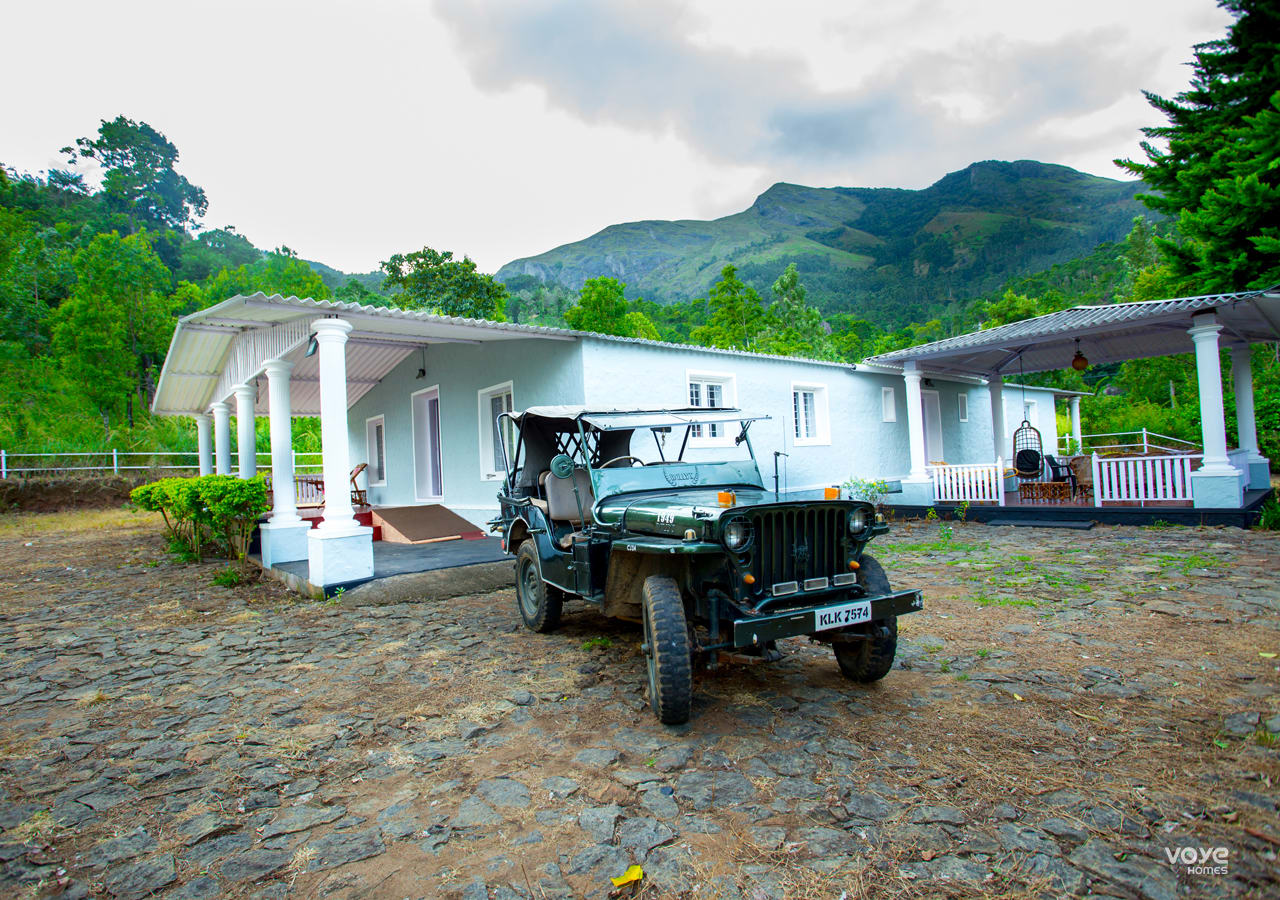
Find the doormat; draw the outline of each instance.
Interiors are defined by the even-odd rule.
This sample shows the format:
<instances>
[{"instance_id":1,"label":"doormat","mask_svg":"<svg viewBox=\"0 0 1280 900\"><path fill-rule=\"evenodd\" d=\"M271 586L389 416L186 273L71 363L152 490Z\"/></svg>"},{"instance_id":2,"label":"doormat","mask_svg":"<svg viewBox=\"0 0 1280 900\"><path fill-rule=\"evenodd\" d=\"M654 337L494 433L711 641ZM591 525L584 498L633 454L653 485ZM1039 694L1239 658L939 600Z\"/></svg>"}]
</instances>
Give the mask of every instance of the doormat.
<instances>
[{"instance_id":1,"label":"doormat","mask_svg":"<svg viewBox=\"0 0 1280 900\"><path fill-rule=\"evenodd\" d=\"M372 510L374 524L381 527L383 541L393 543L416 544L463 539L481 539L486 536L470 522L438 504L380 508Z\"/></svg>"},{"instance_id":2,"label":"doormat","mask_svg":"<svg viewBox=\"0 0 1280 900\"><path fill-rule=\"evenodd\" d=\"M1062 528L1076 530L1091 530L1096 523L1092 521L1046 520L1004 519L993 519L984 523L990 526L1003 526L1049 528Z\"/></svg>"}]
</instances>

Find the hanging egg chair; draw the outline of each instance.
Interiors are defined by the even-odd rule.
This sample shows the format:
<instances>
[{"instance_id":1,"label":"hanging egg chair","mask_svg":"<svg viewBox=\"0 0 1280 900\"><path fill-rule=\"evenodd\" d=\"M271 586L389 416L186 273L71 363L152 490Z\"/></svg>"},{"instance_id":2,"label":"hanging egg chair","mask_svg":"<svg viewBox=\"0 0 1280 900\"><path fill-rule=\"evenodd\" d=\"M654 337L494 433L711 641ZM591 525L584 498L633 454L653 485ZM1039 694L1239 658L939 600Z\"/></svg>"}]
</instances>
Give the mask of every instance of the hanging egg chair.
<instances>
[{"instance_id":1,"label":"hanging egg chair","mask_svg":"<svg viewBox=\"0 0 1280 900\"><path fill-rule=\"evenodd\" d=\"M1013 436L1013 454L1014 468L1018 478L1025 480L1038 479L1042 476L1043 463L1042 440L1040 432L1025 418Z\"/></svg>"}]
</instances>

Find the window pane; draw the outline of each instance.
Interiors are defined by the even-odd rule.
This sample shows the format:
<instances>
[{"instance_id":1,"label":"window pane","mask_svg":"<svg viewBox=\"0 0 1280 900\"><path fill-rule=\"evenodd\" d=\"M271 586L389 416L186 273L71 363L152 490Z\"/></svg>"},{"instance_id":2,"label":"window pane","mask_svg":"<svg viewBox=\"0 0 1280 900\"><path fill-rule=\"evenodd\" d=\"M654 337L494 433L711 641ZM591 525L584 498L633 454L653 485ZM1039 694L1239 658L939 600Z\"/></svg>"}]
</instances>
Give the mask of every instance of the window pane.
<instances>
[{"instance_id":1,"label":"window pane","mask_svg":"<svg viewBox=\"0 0 1280 900\"><path fill-rule=\"evenodd\" d=\"M507 395L501 394L490 395L490 411L491 449L493 460L492 472L504 471L501 443L502 437L497 417L506 409L505 400Z\"/></svg>"},{"instance_id":2,"label":"window pane","mask_svg":"<svg viewBox=\"0 0 1280 900\"><path fill-rule=\"evenodd\" d=\"M385 481L385 461L384 430L383 423L379 422L374 424L375 448L375 480L379 482Z\"/></svg>"},{"instance_id":3,"label":"window pane","mask_svg":"<svg viewBox=\"0 0 1280 900\"><path fill-rule=\"evenodd\" d=\"M715 383L706 383L706 390L707 400L706 405L709 407L719 407L723 406L722 399L722 385Z\"/></svg>"},{"instance_id":4,"label":"window pane","mask_svg":"<svg viewBox=\"0 0 1280 900\"><path fill-rule=\"evenodd\" d=\"M804 408L805 438L813 438L816 436L816 411L815 396L814 392L806 391L802 394Z\"/></svg>"},{"instance_id":5,"label":"window pane","mask_svg":"<svg viewBox=\"0 0 1280 900\"><path fill-rule=\"evenodd\" d=\"M793 390L793 417L795 437L799 438L803 437L801 430L800 397L800 392Z\"/></svg>"},{"instance_id":6,"label":"window pane","mask_svg":"<svg viewBox=\"0 0 1280 900\"><path fill-rule=\"evenodd\" d=\"M701 400L701 384L697 382L689 382L689 398L690 406L694 407L698 407L702 405Z\"/></svg>"}]
</instances>

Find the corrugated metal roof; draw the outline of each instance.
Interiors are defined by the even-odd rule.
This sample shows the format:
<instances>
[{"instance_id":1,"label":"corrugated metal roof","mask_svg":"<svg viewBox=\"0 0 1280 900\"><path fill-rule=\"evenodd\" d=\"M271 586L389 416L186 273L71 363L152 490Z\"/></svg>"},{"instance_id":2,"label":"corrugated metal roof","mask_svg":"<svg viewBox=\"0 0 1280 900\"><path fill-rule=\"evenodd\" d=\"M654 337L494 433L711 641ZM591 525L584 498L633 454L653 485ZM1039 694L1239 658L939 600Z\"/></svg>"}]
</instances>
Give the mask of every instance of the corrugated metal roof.
<instances>
[{"instance_id":1,"label":"corrugated metal roof","mask_svg":"<svg viewBox=\"0 0 1280 900\"><path fill-rule=\"evenodd\" d=\"M1193 344L1187 332L1194 314L1213 311L1223 327L1223 345L1255 343L1280 339L1280 295L1275 287L1262 290L1131 303L1078 307L871 357L864 362L873 365L898 365L912 360L934 371L981 374L1022 371L1031 372L1068 368L1077 347L1094 364L1189 352Z\"/></svg>"},{"instance_id":2,"label":"corrugated metal roof","mask_svg":"<svg viewBox=\"0 0 1280 900\"><path fill-rule=\"evenodd\" d=\"M423 311L257 293L249 296L237 296L180 319L167 355L152 408L160 414L191 414L206 410L212 402L228 399L233 382L255 376L267 360L281 356L297 361L292 376L292 407L298 416L318 413L318 387L304 379L312 376L315 363L302 355L294 326L284 326L339 314L356 326L347 348L348 402L352 404L414 349L430 342L479 342L501 340L538 339L571 341L586 338L689 352L721 354L851 369L848 364L600 334L550 327L445 316ZM265 388L257 404L265 411ZM376 352L377 341L392 342Z\"/></svg>"}]
</instances>

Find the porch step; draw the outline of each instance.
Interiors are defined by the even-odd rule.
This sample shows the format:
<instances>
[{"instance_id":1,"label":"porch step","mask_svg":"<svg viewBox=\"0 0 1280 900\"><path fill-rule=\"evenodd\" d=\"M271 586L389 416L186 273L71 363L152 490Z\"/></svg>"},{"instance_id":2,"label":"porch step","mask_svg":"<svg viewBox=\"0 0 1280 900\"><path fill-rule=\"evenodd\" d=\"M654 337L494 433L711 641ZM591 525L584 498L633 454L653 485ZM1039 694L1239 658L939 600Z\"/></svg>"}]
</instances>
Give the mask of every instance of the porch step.
<instances>
[{"instance_id":1,"label":"porch step","mask_svg":"<svg viewBox=\"0 0 1280 900\"><path fill-rule=\"evenodd\" d=\"M1003 526L1049 528L1062 528L1074 530L1091 530L1096 523L1092 521L1082 521L1043 519L1021 519L1007 518L1005 519L991 519L985 523L990 526Z\"/></svg>"}]
</instances>

